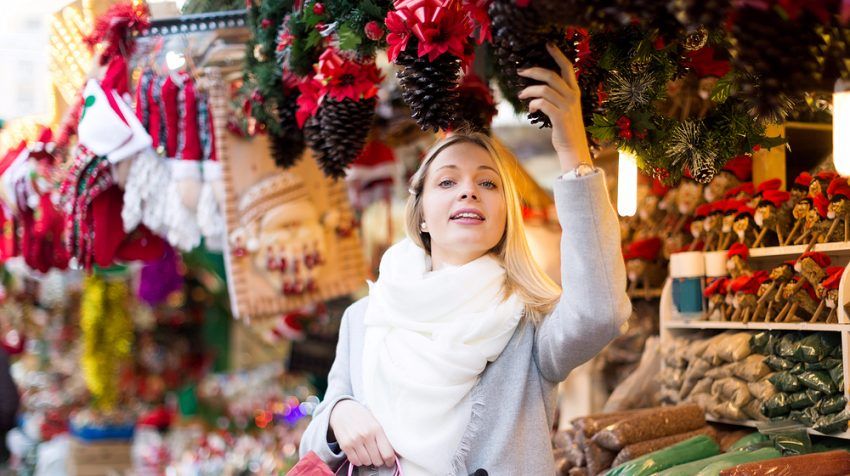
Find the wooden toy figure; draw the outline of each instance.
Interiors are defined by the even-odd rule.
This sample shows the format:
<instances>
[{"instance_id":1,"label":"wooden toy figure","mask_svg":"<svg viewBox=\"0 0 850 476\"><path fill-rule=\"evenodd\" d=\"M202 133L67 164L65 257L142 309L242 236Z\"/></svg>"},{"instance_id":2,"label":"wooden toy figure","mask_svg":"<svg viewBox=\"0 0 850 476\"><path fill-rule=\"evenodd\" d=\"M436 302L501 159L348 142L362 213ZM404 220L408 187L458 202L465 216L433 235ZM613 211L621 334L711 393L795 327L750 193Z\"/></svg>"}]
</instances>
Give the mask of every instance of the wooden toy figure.
<instances>
[{"instance_id":1,"label":"wooden toy figure","mask_svg":"<svg viewBox=\"0 0 850 476\"><path fill-rule=\"evenodd\" d=\"M759 271L753 274L741 276L730 281L728 286L729 292L735 294L733 302L734 312L731 317L732 321L748 322L753 312L757 306L757 294L761 284L768 279L766 271Z\"/></svg>"},{"instance_id":2,"label":"wooden toy figure","mask_svg":"<svg viewBox=\"0 0 850 476\"><path fill-rule=\"evenodd\" d=\"M828 218L828 206L829 202L825 195L813 195L811 199L812 206L808 211L804 221L803 232L797 240L795 240L795 244L805 243L807 238L809 240L807 250L811 249L816 242L825 242L827 239L827 234L833 221Z\"/></svg>"},{"instance_id":3,"label":"wooden toy figure","mask_svg":"<svg viewBox=\"0 0 850 476\"><path fill-rule=\"evenodd\" d=\"M689 227L692 238L690 250L694 252L698 243L704 243L705 232L704 231L704 222L708 214L711 210L711 205L706 203L697 207L694 213L693 220L690 222Z\"/></svg>"},{"instance_id":4,"label":"wooden toy figure","mask_svg":"<svg viewBox=\"0 0 850 476\"><path fill-rule=\"evenodd\" d=\"M759 228L754 218L755 210L746 204L745 204L738 208L738 209L733 226L733 230L738 241L746 246L755 242L759 233Z\"/></svg>"},{"instance_id":5,"label":"wooden toy figure","mask_svg":"<svg viewBox=\"0 0 850 476\"><path fill-rule=\"evenodd\" d=\"M791 281L794 275L794 261L787 261L771 269L768 278L770 279L763 284L759 292L759 299L757 308L754 314L758 317L764 312L764 322L771 322L773 315L773 311L779 302L783 303L781 291L786 284Z\"/></svg>"},{"instance_id":6,"label":"wooden toy figure","mask_svg":"<svg viewBox=\"0 0 850 476\"><path fill-rule=\"evenodd\" d=\"M790 225L790 215L784 212L784 205L787 203L791 196L789 192L778 190L766 190L761 195L755 211L754 218L756 224L761 229L752 247L755 248L763 245L765 241L765 237L768 232L772 232L777 238L777 243L782 243Z\"/></svg>"},{"instance_id":7,"label":"wooden toy figure","mask_svg":"<svg viewBox=\"0 0 850 476\"><path fill-rule=\"evenodd\" d=\"M727 249L735 235L733 228L734 221L738 213L738 209L747 203L743 200L726 199L722 200L723 206L723 214L721 218L721 229L716 248L718 250L723 250Z\"/></svg>"},{"instance_id":8,"label":"wooden toy figure","mask_svg":"<svg viewBox=\"0 0 850 476\"><path fill-rule=\"evenodd\" d=\"M710 211L703 222L704 238L706 250L718 250L722 237L722 222L725 205L726 200L719 200L711 203Z\"/></svg>"},{"instance_id":9,"label":"wooden toy figure","mask_svg":"<svg viewBox=\"0 0 850 476\"><path fill-rule=\"evenodd\" d=\"M827 238L832 237L834 230L839 222L843 223L843 236L842 241L848 241L850 238L850 186L846 177L836 177L830 183L827 189L827 194L829 198L828 213L827 218L832 220L832 224L827 232Z\"/></svg>"},{"instance_id":10,"label":"wooden toy figure","mask_svg":"<svg viewBox=\"0 0 850 476\"><path fill-rule=\"evenodd\" d=\"M704 189L704 196L707 202L715 201L723 198L727 191L728 191L751 179L752 173L752 157L748 155L742 155L737 157L730 159Z\"/></svg>"},{"instance_id":11,"label":"wooden toy figure","mask_svg":"<svg viewBox=\"0 0 850 476\"><path fill-rule=\"evenodd\" d=\"M662 241L658 236L645 239L633 242L629 244L623 255L626 265L627 274L629 281L629 292L636 292L641 284L644 289L650 289L661 284L666 276L666 271L659 261L659 257L662 246Z\"/></svg>"},{"instance_id":12,"label":"wooden toy figure","mask_svg":"<svg viewBox=\"0 0 850 476\"><path fill-rule=\"evenodd\" d=\"M820 283L815 288L816 295L820 300L818 307L809 322L814 323L819 321L824 311L828 308L825 321L829 323L837 322L837 314L838 290L841 277L844 271L844 267L836 267L827 268L827 277Z\"/></svg>"},{"instance_id":13,"label":"wooden toy figure","mask_svg":"<svg viewBox=\"0 0 850 476\"><path fill-rule=\"evenodd\" d=\"M747 261L749 256L749 252L747 247L740 243L734 243L726 253L727 261L726 265L730 275L734 279L744 275L749 275L753 273Z\"/></svg>"},{"instance_id":14,"label":"wooden toy figure","mask_svg":"<svg viewBox=\"0 0 850 476\"><path fill-rule=\"evenodd\" d=\"M676 207L679 214L679 220L672 228L679 229L688 217L693 216L697 207L703 203L703 197L702 195L703 185L685 176L681 181L678 187L678 191L675 195Z\"/></svg>"},{"instance_id":15,"label":"wooden toy figure","mask_svg":"<svg viewBox=\"0 0 850 476\"><path fill-rule=\"evenodd\" d=\"M721 321L725 320L726 310L725 300L727 294L729 279L725 277L719 277L712 280L706 287L703 292L704 297L708 300L708 307L706 315L706 320L711 321Z\"/></svg>"},{"instance_id":16,"label":"wooden toy figure","mask_svg":"<svg viewBox=\"0 0 850 476\"><path fill-rule=\"evenodd\" d=\"M802 199L809 195L809 188L814 178L809 172L804 171L797 176L791 186L790 192L791 194L791 204L792 206Z\"/></svg>"},{"instance_id":17,"label":"wooden toy figure","mask_svg":"<svg viewBox=\"0 0 850 476\"><path fill-rule=\"evenodd\" d=\"M641 202L638 213L641 222L641 226L652 230L655 234L659 233L664 225L667 212L659 207L661 201L670 188L664 185L656 179L653 179L649 192Z\"/></svg>"},{"instance_id":18,"label":"wooden toy figure","mask_svg":"<svg viewBox=\"0 0 850 476\"><path fill-rule=\"evenodd\" d=\"M798 258L794 264L794 270L798 273L793 284L786 286L783 290L783 296L788 300L777 318L779 321L784 315L786 321L795 314L796 309L795 305L804 307L807 312L814 313L817 307L816 296L812 298L813 305L810 306L809 300L804 293L799 292L803 287L807 287L811 294L814 294L814 289L827 276L826 269L831 263L829 256L819 252L806 252ZM792 295L796 298L791 299Z\"/></svg>"},{"instance_id":19,"label":"wooden toy figure","mask_svg":"<svg viewBox=\"0 0 850 476\"><path fill-rule=\"evenodd\" d=\"M728 199L734 199L738 200L745 199L749 201L752 197L755 192L755 190L753 182L746 182L727 191L723 198Z\"/></svg>"},{"instance_id":20,"label":"wooden toy figure","mask_svg":"<svg viewBox=\"0 0 850 476\"><path fill-rule=\"evenodd\" d=\"M795 282L793 285L788 285L783 288L783 296L787 301L782 310L776 318L776 322L799 322L801 321L796 312L801 309L812 315L816 312L818 305L817 296L811 284L803 277L799 275L793 278ZM796 283L803 283L798 287Z\"/></svg>"},{"instance_id":21,"label":"wooden toy figure","mask_svg":"<svg viewBox=\"0 0 850 476\"><path fill-rule=\"evenodd\" d=\"M810 210L812 209L812 198L808 196L804 196L795 202L792 211L791 215L793 219L793 225L785 240L781 245L787 245L791 244L801 231L805 223Z\"/></svg>"},{"instance_id":22,"label":"wooden toy figure","mask_svg":"<svg viewBox=\"0 0 850 476\"><path fill-rule=\"evenodd\" d=\"M835 171L822 170L814 175L813 180L809 183L808 196L826 195L828 186L834 178L838 177L838 175Z\"/></svg>"}]
</instances>

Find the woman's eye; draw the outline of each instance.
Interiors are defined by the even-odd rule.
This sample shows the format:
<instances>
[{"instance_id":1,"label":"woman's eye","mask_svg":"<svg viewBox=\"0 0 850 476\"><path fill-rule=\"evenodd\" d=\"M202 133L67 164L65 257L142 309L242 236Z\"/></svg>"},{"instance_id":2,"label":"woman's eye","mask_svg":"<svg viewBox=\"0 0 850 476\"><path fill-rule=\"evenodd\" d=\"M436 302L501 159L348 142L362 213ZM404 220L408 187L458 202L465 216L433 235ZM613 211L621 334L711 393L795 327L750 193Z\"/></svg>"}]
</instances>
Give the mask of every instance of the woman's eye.
<instances>
[{"instance_id":1,"label":"woman's eye","mask_svg":"<svg viewBox=\"0 0 850 476\"><path fill-rule=\"evenodd\" d=\"M488 180L483 182L482 181L481 185L488 189L494 189L497 187L496 186L495 182Z\"/></svg>"},{"instance_id":2,"label":"woman's eye","mask_svg":"<svg viewBox=\"0 0 850 476\"><path fill-rule=\"evenodd\" d=\"M449 179L445 179L445 180L440 181L438 185L443 188L447 188L454 184L454 181L453 181Z\"/></svg>"}]
</instances>

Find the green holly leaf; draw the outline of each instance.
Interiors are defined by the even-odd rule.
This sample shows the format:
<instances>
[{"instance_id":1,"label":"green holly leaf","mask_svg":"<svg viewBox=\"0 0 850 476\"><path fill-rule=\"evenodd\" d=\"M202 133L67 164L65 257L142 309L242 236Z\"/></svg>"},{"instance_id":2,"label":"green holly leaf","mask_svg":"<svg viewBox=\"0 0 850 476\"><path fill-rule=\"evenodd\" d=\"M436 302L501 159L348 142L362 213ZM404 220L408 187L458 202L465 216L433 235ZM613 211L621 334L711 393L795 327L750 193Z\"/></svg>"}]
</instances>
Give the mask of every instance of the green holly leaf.
<instances>
[{"instance_id":1,"label":"green holly leaf","mask_svg":"<svg viewBox=\"0 0 850 476\"><path fill-rule=\"evenodd\" d=\"M342 25L338 31L339 45L340 49L347 50L355 50L361 43L363 39L347 25Z\"/></svg>"},{"instance_id":2,"label":"green holly leaf","mask_svg":"<svg viewBox=\"0 0 850 476\"><path fill-rule=\"evenodd\" d=\"M316 30L314 29L308 33L305 44L307 49L315 47L320 44L322 39L321 34Z\"/></svg>"},{"instance_id":3,"label":"green holly leaf","mask_svg":"<svg viewBox=\"0 0 850 476\"><path fill-rule=\"evenodd\" d=\"M81 120L83 119L88 108L95 104L96 99L94 95L90 95L85 98L84 107L80 119Z\"/></svg>"},{"instance_id":4,"label":"green holly leaf","mask_svg":"<svg viewBox=\"0 0 850 476\"><path fill-rule=\"evenodd\" d=\"M735 84L735 77L734 73L730 72L718 80L711 93L710 99L714 102L719 104L724 102L732 95Z\"/></svg>"}]
</instances>

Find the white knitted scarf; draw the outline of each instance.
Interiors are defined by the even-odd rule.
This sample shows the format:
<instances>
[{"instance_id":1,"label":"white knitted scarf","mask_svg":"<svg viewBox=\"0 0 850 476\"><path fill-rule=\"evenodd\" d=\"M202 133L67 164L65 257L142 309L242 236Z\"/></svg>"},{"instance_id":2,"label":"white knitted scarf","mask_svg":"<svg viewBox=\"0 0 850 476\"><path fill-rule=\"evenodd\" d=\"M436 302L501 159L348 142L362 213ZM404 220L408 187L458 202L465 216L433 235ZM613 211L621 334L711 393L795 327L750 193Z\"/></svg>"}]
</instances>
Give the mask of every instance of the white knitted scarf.
<instances>
[{"instance_id":1,"label":"white knitted scarf","mask_svg":"<svg viewBox=\"0 0 850 476\"><path fill-rule=\"evenodd\" d=\"M470 392L487 363L496 359L512 336L521 316L522 302L514 295L503 301L504 268L493 256L486 255L464 265L429 272L427 253L408 238L388 249L381 260L379 280L370 284L369 300L365 316L365 339L363 351L363 376L365 403L380 423L401 460L405 475L447 474L471 416Z\"/></svg>"}]
</instances>

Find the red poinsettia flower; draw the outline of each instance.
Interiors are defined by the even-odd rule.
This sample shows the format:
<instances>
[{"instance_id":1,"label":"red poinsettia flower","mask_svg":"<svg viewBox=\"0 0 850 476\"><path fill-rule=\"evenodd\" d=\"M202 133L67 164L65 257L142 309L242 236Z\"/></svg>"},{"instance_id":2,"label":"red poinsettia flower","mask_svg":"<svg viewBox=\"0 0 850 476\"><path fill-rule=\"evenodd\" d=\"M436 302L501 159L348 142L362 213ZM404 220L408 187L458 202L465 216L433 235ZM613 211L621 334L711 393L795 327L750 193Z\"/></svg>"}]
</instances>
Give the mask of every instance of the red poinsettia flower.
<instances>
[{"instance_id":1,"label":"red poinsettia flower","mask_svg":"<svg viewBox=\"0 0 850 476\"><path fill-rule=\"evenodd\" d=\"M475 38L478 44L482 44L486 41L492 41L491 22L488 12L488 6L492 0L463 0L463 8L478 30Z\"/></svg>"},{"instance_id":2,"label":"red poinsettia flower","mask_svg":"<svg viewBox=\"0 0 850 476\"><path fill-rule=\"evenodd\" d=\"M374 62L361 63L341 57L334 49L328 48L320 57L318 65L318 73L315 77L323 83L325 92L334 100L341 101L346 98L357 100L364 98L370 98L377 94L377 85L382 78Z\"/></svg>"},{"instance_id":3,"label":"red poinsettia flower","mask_svg":"<svg viewBox=\"0 0 850 476\"><path fill-rule=\"evenodd\" d=\"M464 58L466 41L472 32L472 24L462 9L459 0L447 0L443 2L436 0L409 0L410 10L415 20L411 25L411 29L418 40L418 56L423 57L427 55L429 60L433 62L444 53L448 53L460 58Z\"/></svg>"},{"instance_id":4,"label":"red poinsettia flower","mask_svg":"<svg viewBox=\"0 0 850 476\"><path fill-rule=\"evenodd\" d=\"M321 82L311 75L303 79L298 86L300 94L296 101L297 106L296 119L299 127L302 129L307 119L314 115L318 109L322 96L323 87Z\"/></svg>"},{"instance_id":5,"label":"red poinsettia flower","mask_svg":"<svg viewBox=\"0 0 850 476\"><path fill-rule=\"evenodd\" d=\"M392 11L388 12L385 22L388 32L387 36L388 50L387 49L388 58L391 62L395 62L399 54L406 49L408 43L412 35L412 32L407 24L407 20L404 15L408 12L403 11Z\"/></svg>"}]
</instances>

